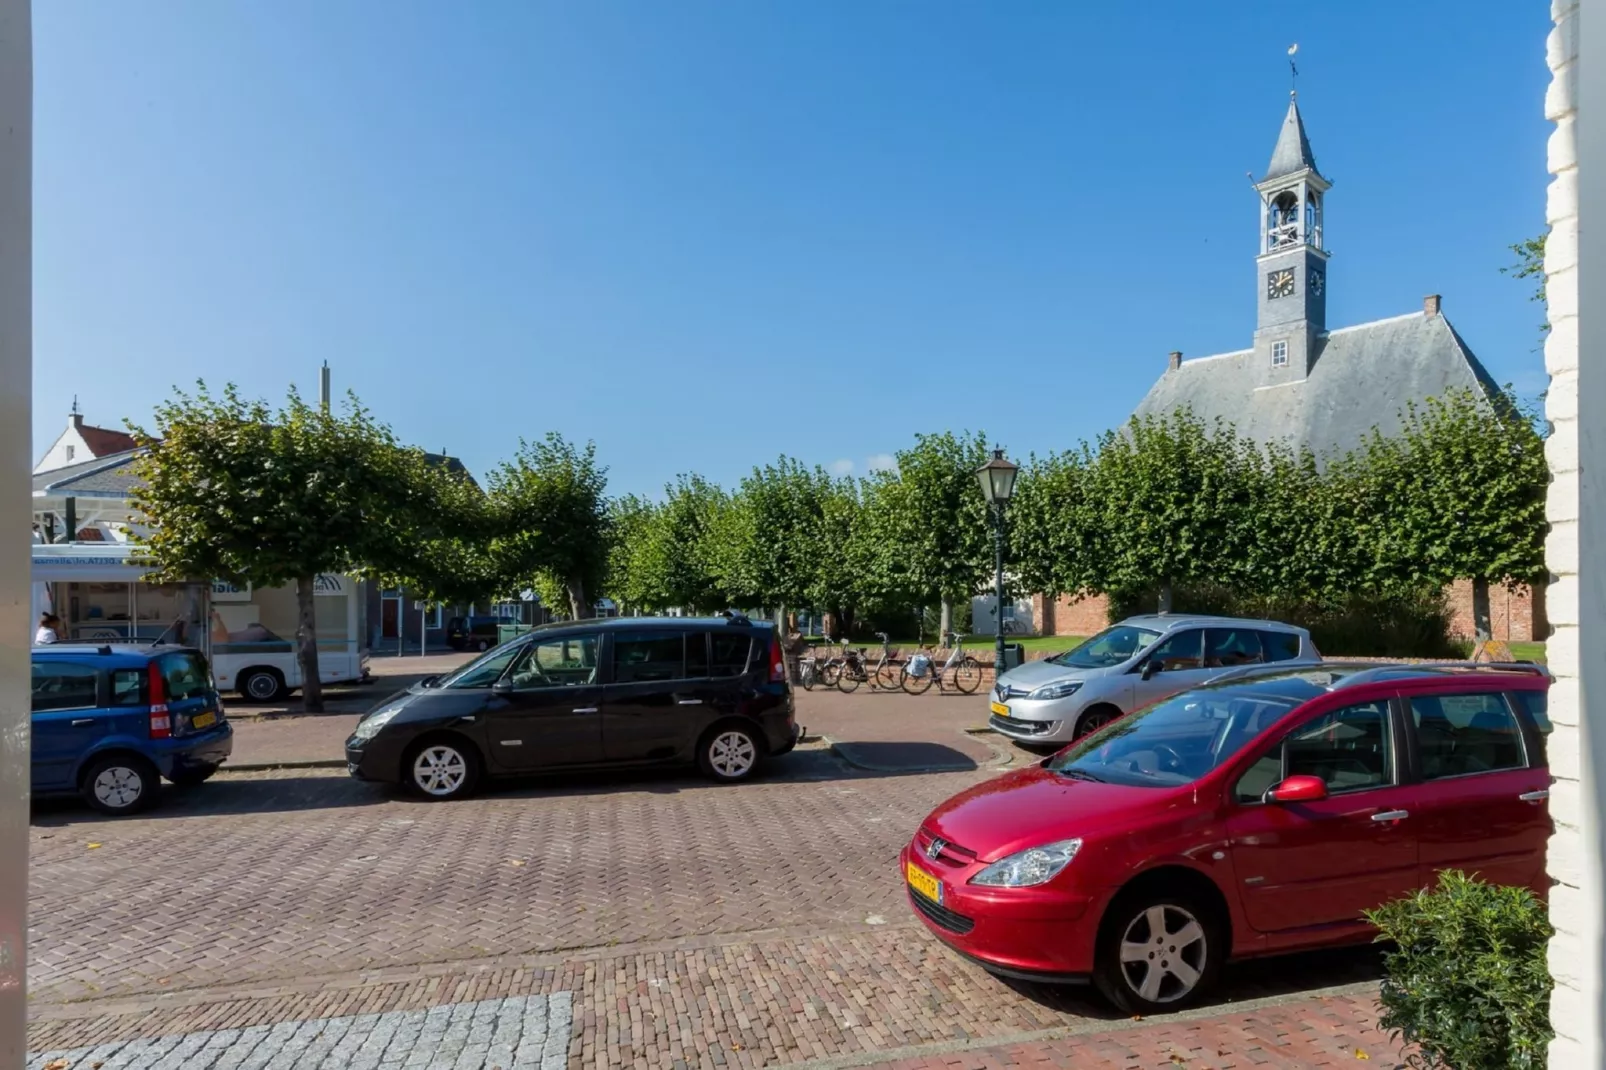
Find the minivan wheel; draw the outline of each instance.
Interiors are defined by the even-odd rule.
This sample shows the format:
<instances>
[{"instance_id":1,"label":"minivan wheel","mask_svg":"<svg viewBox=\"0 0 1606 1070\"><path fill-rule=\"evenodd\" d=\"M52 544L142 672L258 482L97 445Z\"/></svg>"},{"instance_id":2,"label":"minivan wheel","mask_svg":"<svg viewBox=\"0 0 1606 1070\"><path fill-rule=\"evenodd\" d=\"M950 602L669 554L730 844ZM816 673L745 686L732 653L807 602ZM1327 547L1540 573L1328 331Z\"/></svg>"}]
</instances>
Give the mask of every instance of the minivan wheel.
<instances>
[{"instance_id":1,"label":"minivan wheel","mask_svg":"<svg viewBox=\"0 0 1606 1070\"><path fill-rule=\"evenodd\" d=\"M1084 712L1077 722L1074 735L1078 739L1099 729L1117 719L1122 715L1119 709L1109 706L1095 706Z\"/></svg>"},{"instance_id":2,"label":"minivan wheel","mask_svg":"<svg viewBox=\"0 0 1606 1070\"><path fill-rule=\"evenodd\" d=\"M430 801L445 801L464 797L472 793L480 778L480 765L478 755L472 747L453 739L436 738L424 741L410 752L405 768L407 783L411 788Z\"/></svg>"},{"instance_id":3,"label":"minivan wheel","mask_svg":"<svg viewBox=\"0 0 1606 1070\"><path fill-rule=\"evenodd\" d=\"M737 726L720 726L706 736L699 750L699 767L705 775L718 782L732 783L748 778L757 768L761 754L757 738L751 730Z\"/></svg>"},{"instance_id":4,"label":"minivan wheel","mask_svg":"<svg viewBox=\"0 0 1606 1070\"><path fill-rule=\"evenodd\" d=\"M284 679L273 669L252 669L237 678L236 685L241 696L253 702L265 703L276 701L286 693Z\"/></svg>"},{"instance_id":5,"label":"minivan wheel","mask_svg":"<svg viewBox=\"0 0 1606 1070\"><path fill-rule=\"evenodd\" d=\"M160 780L158 772L149 762L136 756L111 755L94 761L83 773L82 794L88 805L101 812L115 817L141 812L156 801Z\"/></svg>"},{"instance_id":6,"label":"minivan wheel","mask_svg":"<svg viewBox=\"0 0 1606 1070\"><path fill-rule=\"evenodd\" d=\"M481 652L487 651L490 647L490 643L486 639L481 639L476 642L475 647L476 651Z\"/></svg>"},{"instance_id":7,"label":"minivan wheel","mask_svg":"<svg viewBox=\"0 0 1606 1070\"><path fill-rule=\"evenodd\" d=\"M1101 929L1095 957L1094 983L1118 1009L1131 1014L1145 1015L1182 1010L1213 988L1226 952L1221 927L1213 911L1184 894L1155 892L1121 898L1112 906Z\"/></svg>"}]
</instances>

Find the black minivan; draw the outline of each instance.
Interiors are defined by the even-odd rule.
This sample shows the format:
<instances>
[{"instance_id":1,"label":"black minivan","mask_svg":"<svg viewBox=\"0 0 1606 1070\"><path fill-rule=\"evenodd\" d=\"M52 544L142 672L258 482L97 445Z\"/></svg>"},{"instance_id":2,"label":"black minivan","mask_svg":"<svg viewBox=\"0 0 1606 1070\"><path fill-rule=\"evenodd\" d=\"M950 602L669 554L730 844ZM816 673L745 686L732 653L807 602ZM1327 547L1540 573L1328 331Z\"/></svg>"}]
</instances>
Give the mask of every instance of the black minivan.
<instances>
[{"instance_id":1,"label":"black minivan","mask_svg":"<svg viewBox=\"0 0 1606 1070\"><path fill-rule=\"evenodd\" d=\"M405 784L433 801L467 796L484 778L611 766L696 764L709 778L732 783L751 776L764 758L792 751L800 734L778 637L772 624L733 618L618 618L547 624L487 653L452 674L424 682L377 705L361 720L345 745L349 773L358 779Z\"/></svg>"}]
</instances>

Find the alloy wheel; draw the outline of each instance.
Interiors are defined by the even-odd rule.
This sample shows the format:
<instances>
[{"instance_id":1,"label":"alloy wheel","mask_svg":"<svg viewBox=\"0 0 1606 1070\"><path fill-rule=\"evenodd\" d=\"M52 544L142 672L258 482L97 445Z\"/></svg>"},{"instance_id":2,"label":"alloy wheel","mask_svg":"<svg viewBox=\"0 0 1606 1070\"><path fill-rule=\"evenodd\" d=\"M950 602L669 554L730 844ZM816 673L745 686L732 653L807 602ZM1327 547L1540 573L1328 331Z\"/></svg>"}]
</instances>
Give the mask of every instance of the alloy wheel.
<instances>
[{"instance_id":1,"label":"alloy wheel","mask_svg":"<svg viewBox=\"0 0 1606 1070\"><path fill-rule=\"evenodd\" d=\"M1209 951L1205 928L1189 910L1173 904L1156 904L1139 913L1127 926L1119 946L1120 974L1132 993L1151 1003L1172 1003L1191 995L1205 972Z\"/></svg>"},{"instance_id":2,"label":"alloy wheel","mask_svg":"<svg viewBox=\"0 0 1606 1070\"><path fill-rule=\"evenodd\" d=\"M742 776L751 771L757 759L757 750L751 738L742 732L730 731L717 735L710 744L709 762L714 771L723 778L734 779Z\"/></svg>"},{"instance_id":3,"label":"alloy wheel","mask_svg":"<svg viewBox=\"0 0 1606 1070\"><path fill-rule=\"evenodd\" d=\"M453 747L441 744L435 744L424 748L415 759L413 766L413 779L421 791L433 796L448 796L461 789L468 777L468 762L464 755Z\"/></svg>"}]
</instances>

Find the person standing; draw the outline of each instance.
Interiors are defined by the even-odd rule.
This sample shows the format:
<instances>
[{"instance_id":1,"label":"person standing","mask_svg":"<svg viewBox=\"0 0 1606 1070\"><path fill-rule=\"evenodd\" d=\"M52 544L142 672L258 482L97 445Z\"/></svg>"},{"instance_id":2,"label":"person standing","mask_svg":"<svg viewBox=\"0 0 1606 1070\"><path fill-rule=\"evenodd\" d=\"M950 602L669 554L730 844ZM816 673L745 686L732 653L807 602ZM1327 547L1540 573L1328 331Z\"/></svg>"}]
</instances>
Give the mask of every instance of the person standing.
<instances>
[{"instance_id":1,"label":"person standing","mask_svg":"<svg viewBox=\"0 0 1606 1070\"><path fill-rule=\"evenodd\" d=\"M34 638L34 645L44 645L55 644L60 641L59 627L60 621L54 614L46 613L41 615L40 623Z\"/></svg>"}]
</instances>

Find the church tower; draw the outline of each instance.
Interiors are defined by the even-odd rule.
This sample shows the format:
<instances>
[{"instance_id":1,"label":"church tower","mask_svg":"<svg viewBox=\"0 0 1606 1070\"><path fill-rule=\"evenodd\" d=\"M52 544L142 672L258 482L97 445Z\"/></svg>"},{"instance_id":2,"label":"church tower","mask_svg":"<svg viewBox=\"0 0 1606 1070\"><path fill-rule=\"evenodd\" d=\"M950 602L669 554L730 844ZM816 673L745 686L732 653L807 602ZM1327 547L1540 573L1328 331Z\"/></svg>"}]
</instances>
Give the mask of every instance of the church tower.
<instances>
[{"instance_id":1,"label":"church tower","mask_svg":"<svg viewBox=\"0 0 1606 1070\"><path fill-rule=\"evenodd\" d=\"M1262 370L1262 384L1267 386L1304 381L1319 356L1326 328L1327 262L1323 220L1324 200L1331 183L1319 173L1293 93L1266 175L1254 185L1261 199L1260 249L1257 258L1258 313L1253 355Z\"/></svg>"}]
</instances>

